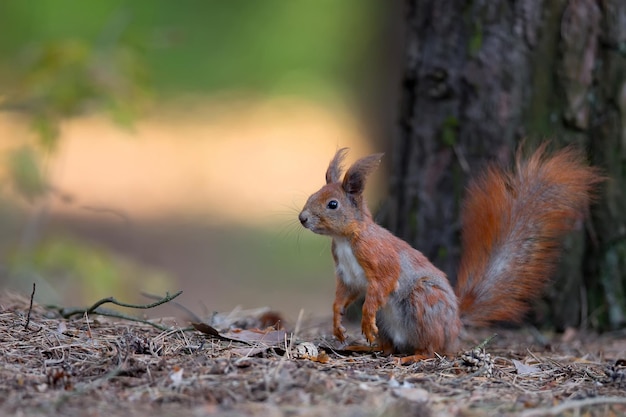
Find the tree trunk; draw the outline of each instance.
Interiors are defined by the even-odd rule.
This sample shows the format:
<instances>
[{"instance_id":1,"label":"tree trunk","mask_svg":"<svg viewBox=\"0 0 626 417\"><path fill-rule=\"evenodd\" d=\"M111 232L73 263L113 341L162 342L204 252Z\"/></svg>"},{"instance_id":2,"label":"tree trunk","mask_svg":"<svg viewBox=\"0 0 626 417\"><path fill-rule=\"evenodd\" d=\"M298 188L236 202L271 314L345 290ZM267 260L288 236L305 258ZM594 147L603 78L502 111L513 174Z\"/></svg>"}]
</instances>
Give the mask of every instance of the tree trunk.
<instances>
[{"instance_id":1,"label":"tree trunk","mask_svg":"<svg viewBox=\"0 0 626 417\"><path fill-rule=\"evenodd\" d=\"M518 142L525 138L525 148L532 148L547 138L552 138L554 148L572 142L590 149L594 163L602 167L612 179L603 191L591 222L567 239L561 270L549 294L550 302L541 314L560 328L579 324L587 315L595 318L593 324L621 325L624 321L624 288L626 280L626 127L626 65L626 3L622 0L473 0L406 0L407 37L400 110L400 128L394 142L389 204L386 221L390 229L419 249L454 280L459 259L460 205L468 178L479 171L488 161L510 164ZM591 241L585 237L585 230L590 231Z\"/></svg>"},{"instance_id":2,"label":"tree trunk","mask_svg":"<svg viewBox=\"0 0 626 417\"><path fill-rule=\"evenodd\" d=\"M593 86L590 90L590 103L591 123L589 134L594 163L603 167L609 179L599 198L599 203L594 209L593 242L589 265L591 271L586 282L590 297L590 307L589 314L593 326L617 328L626 324L626 2L622 0L605 0L599 4L601 16L597 55L595 59Z\"/></svg>"}]
</instances>

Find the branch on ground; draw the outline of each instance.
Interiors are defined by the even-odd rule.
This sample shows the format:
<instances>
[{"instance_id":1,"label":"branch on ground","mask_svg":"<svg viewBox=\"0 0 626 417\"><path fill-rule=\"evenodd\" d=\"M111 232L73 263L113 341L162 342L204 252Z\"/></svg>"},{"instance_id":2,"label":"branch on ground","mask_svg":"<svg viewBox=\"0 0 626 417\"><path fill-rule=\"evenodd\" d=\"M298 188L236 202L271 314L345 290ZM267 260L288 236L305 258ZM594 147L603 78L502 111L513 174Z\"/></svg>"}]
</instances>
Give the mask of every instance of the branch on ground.
<instances>
[{"instance_id":1,"label":"branch on ground","mask_svg":"<svg viewBox=\"0 0 626 417\"><path fill-rule=\"evenodd\" d=\"M179 291L172 295L168 292L165 296L150 304L133 304L121 302L113 297L104 298L96 302L88 308L74 307L62 307L50 306L57 310L62 317L68 319L76 315L95 314L148 324L149 325L164 331L170 330L170 328L151 321L129 315L110 309L101 308L102 304L110 303L122 307L137 309L149 309L169 302L181 295L183 291Z\"/></svg>"}]
</instances>

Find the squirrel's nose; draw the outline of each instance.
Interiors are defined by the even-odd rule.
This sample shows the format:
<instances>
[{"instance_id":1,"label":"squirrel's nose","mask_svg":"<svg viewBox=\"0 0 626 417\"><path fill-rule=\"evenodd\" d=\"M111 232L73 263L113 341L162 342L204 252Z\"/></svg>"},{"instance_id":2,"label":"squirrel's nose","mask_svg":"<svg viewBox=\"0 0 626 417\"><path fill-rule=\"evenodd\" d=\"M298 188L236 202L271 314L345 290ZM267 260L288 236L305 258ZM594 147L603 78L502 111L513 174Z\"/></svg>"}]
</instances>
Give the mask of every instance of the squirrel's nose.
<instances>
[{"instance_id":1,"label":"squirrel's nose","mask_svg":"<svg viewBox=\"0 0 626 417\"><path fill-rule=\"evenodd\" d=\"M299 220L302 225L305 225L308 221L308 216L303 212L302 211L299 215Z\"/></svg>"}]
</instances>

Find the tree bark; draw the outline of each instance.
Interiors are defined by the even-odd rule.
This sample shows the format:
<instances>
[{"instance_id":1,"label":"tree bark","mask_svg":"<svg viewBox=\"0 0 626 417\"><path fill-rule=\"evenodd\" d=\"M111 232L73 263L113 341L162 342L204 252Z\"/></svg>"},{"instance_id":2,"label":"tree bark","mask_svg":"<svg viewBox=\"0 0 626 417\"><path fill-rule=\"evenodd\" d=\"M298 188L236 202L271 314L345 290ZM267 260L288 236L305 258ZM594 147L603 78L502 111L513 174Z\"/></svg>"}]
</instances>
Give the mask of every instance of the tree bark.
<instances>
[{"instance_id":1,"label":"tree bark","mask_svg":"<svg viewBox=\"0 0 626 417\"><path fill-rule=\"evenodd\" d=\"M593 229L595 239L592 247L589 265L590 275L585 283L589 291L591 324L597 327L617 328L626 325L626 3L622 0L605 0L599 3L601 13L597 55L589 103L591 124L589 131L593 162L603 167L609 179L599 198L600 203L595 207Z\"/></svg>"},{"instance_id":2,"label":"tree bark","mask_svg":"<svg viewBox=\"0 0 626 417\"><path fill-rule=\"evenodd\" d=\"M603 191L591 222L567 239L561 270L541 316L549 319L559 328L579 324L589 315L600 324L619 325L624 323L624 288L626 280L626 195L626 65L626 3L622 0L406 0L407 37L400 110L399 131L394 140L389 204L385 221L392 231L418 248L454 280L461 250L459 246L461 201L468 178L478 172L489 160L509 165L519 141L525 140L524 148L531 149L550 137L554 148L573 142L589 149L594 163L604 168L612 180Z\"/></svg>"}]
</instances>

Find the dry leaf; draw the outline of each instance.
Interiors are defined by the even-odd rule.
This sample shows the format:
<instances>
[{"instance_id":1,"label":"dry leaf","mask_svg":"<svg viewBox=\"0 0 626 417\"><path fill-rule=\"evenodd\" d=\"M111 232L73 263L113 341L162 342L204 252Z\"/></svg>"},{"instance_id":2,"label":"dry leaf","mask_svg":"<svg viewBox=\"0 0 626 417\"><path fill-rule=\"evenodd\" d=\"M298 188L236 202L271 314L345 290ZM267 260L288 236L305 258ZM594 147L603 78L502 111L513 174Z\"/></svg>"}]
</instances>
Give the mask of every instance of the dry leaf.
<instances>
[{"instance_id":1,"label":"dry leaf","mask_svg":"<svg viewBox=\"0 0 626 417\"><path fill-rule=\"evenodd\" d=\"M540 371L542 370L538 367L533 365L527 365L517 360L513 359L513 362L517 371L518 375L526 375L535 373Z\"/></svg>"},{"instance_id":2,"label":"dry leaf","mask_svg":"<svg viewBox=\"0 0 626 417\"><path fill-rule=\"evenodd\" d=\"M277 330L269 329L265 330L253 329L247 330L235 329L220 333L217 329L203 322L192 322L191 325L197 330L207 335L215 337L223 340L236 341L251 344L256 344L261 343L268 347L278 347L284 342L286 334L285 330Z\"/></svg>"},{"instance_id":3,"label":"dry leaf","mask_svg":"<svg viewBox=\"0 0 626 417\"><path fill-rule=\"evenodd\" d=\"M273 330L263 331L256 329L251 330L232 330L223 333L219 333L220 336L229 340L238 341L251 344L262 343L268 346L277 347L284 343L286 332L282 330Z\"/></svg>"},{"instance_id":4,"label":"dry leaf","mask_svg":"<svg viewBox=\"0 0 626 417\"><path fill-rule=\"evenodd\" d=\"M407 388L401 387L403 388L397 388L393 390L394 395L398 397L403 398L412 402L427 402L430 396L429 392L424 389L420 388Z\"/></svg>"},{"instance_id":5,"label":"dry leaf","mask_svg":"<svg viewBox=\"0 0 626 417\"><path fill-rule=\"evenodd\" d=\"M295 347L295 358L301 358L305 359L313 357L317 357L319 353L317 346L310 342L302 342Z\"/></svg>"},{"instance_id":6,"label":"dry leaf","mask_svg":"<svg viewBox=\"0 0 626 417\"><path fill-rule=\"evenodd\" d=\"M191 322L191 324L194 328L202 333L206 334L211 336L218 337L220 336L219 332L213 327L205 323L201 322Z\"/></svg>"},{"instance_id":7,"label":"dry leaf","mask_svg":"<svg viewBox=\"0 0 626 417\"><path fill-rule=\"evenodd\" d=\"M285 329L283 324L285 321L281 313L271 310L264 313L259 317L260 327L263 328L267 328L272 327L273 329L280 330Z\"/></svg>"}]
</instances>

